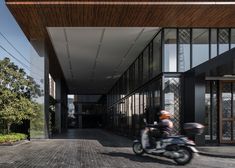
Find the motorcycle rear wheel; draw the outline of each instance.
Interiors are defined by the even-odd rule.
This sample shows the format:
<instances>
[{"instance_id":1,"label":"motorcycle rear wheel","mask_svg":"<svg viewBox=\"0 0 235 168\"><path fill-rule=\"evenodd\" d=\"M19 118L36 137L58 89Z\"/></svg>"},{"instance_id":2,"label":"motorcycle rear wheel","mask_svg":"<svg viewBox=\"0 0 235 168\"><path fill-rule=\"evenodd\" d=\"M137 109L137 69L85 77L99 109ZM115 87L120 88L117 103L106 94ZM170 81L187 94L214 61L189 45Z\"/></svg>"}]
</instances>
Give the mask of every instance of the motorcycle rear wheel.
<instances>
[{"instance_id":1,"label":"motorcycle rear wheel","mask_svg":"<svg viewBox=\"0 0 235 168\"><path fill-rule=\"evenodd\" d=\"M132 146L133 151L135 154L140 156L141 155L144 153L144 150L141 143L139 142L134 142Z\"/></svg>"},{"instance_id":2,"label":"motorcycle rear wheel","mask_svg":"<svg viewBox=\"0 0 235 168\"><path fill-rule=\"evenodd\" d=\"M190 163L190 161L191 161L193 157L193 153L189 148L185 147L180 147L178 151L177 151L181 156L182 154L182 157L176 158L173 160L179 165L184 165Z\"/></svg>"}]
</instances>

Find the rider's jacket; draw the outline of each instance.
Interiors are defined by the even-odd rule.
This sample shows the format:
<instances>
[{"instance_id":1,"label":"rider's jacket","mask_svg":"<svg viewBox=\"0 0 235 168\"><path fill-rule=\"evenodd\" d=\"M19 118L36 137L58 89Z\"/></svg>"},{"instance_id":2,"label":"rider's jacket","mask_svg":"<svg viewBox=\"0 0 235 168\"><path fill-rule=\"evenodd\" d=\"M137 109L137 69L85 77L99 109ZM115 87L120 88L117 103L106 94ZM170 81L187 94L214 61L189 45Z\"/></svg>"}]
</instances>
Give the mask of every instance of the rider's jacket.
<instances>
[{"instance_id":1,"label":"rider's jacket","mask_svg":"<svg viewBox=\"0 0 235 168\"><path fill-rule=\"evenodd\" d=\"M157 125L149 125L149 127L155 128L159 130L161 135L157 135L157 136L166 137L170 135L173 128L173 122L169 119L165 119L161 120Z\"/></svg>"}]
</instances>

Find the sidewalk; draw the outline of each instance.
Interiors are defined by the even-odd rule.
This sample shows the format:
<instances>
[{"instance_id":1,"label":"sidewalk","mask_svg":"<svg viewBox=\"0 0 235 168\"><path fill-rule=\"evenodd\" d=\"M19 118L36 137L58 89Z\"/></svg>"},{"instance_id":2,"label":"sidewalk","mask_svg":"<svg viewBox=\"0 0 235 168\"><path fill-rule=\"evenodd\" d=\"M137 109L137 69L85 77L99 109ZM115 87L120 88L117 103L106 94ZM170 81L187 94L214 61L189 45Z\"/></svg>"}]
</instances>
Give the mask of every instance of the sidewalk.
<instances>
[{"instance_id":1,"label":"sidewalk","mask_svg":"<svg viewBox=\"0 0 235 168\"><path fill-rule=\"evenodd\" d=\"M204 146L202 147L197 147L198 151L199 149L199 154L209 156L215 157L230 158L234 158L235 160L235 146Z\"/></svg>"}]
</instances>

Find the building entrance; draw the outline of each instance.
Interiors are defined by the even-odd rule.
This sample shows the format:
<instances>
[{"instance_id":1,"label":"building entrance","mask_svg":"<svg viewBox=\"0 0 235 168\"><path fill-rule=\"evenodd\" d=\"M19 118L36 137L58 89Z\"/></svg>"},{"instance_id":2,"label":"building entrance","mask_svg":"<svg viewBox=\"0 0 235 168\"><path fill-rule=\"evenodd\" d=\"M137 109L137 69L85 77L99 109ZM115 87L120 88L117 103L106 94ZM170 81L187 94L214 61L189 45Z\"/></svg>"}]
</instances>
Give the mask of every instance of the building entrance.
<instances>
[{"instance_id":1,"label":"building entrance","mask_svg":"<svg viewBox=\"0 0 235 168\"><path fill-rule=\"evenodd\" d=\"M221 81L220 86L220 98L219 102L220 108L219 106L220 124L220 143L235 143L235 81Z\"/></svg>"}]
</instances>

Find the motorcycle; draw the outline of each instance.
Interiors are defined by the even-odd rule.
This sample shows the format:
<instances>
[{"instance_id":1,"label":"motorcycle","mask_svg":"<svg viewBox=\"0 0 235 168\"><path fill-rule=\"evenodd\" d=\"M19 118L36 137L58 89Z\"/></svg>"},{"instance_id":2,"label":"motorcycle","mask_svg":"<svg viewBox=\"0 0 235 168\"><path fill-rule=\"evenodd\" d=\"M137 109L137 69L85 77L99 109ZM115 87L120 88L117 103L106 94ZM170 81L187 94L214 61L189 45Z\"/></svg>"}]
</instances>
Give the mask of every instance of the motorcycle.
<instances>
[{"instance_id":1,"label":"motorcycle","mask_svg":"<svg viewBox=\"0 0 235 168\"><path fill-rule=\"evenodd\" d=\"M152 155L154 155L164 157L171 159L172 159L179 165L185 165L189 163L193 159L194 155L197 155L198 151L194 142L187 137L182 135L176 136L171 136L166 138L158 139L154 139L154 137L152 137L154 142L153 141L154 148L148 149L143 148L143 144L142 143L143 139L147 136L146 131L146 130L150 130L150 131L154 130L153 126L146 123L145 130L142 131L141 140L134 140L132 148L134 153L137 155L142 155L145 153ZM201 133L204 127L203 125L196 123L186 123L183 130L191 132L192 134L192 130L196 131Z\"/></svg>"}]
</instances>

